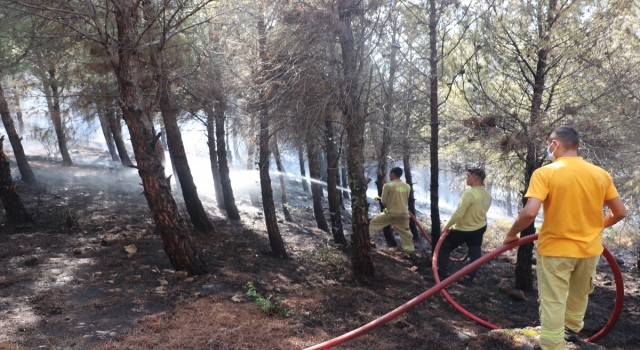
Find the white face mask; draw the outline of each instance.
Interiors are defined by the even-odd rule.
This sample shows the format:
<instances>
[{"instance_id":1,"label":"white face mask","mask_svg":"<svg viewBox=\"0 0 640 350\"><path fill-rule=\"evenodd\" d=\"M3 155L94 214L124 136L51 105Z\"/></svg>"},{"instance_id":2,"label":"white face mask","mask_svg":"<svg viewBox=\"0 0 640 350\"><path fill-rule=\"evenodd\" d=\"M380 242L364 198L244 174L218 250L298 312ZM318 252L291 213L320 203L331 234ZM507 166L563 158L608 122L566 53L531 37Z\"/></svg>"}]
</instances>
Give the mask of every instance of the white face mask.
<instances>
[{"instance_id":1,"label":"white face mask","mask_svg":"<svg viewBox=\"0 0 640 350\"><path fill-rule=\"evenodd\" d=\"M552 142L548 147L546 151L547 152L547 156L550 161L553 162L556 160L556 156L555 158L554 153L557 149L557 146L556 149L554 151L550 151L550 147L554 144Z\"/></svg>"}]
</instances>

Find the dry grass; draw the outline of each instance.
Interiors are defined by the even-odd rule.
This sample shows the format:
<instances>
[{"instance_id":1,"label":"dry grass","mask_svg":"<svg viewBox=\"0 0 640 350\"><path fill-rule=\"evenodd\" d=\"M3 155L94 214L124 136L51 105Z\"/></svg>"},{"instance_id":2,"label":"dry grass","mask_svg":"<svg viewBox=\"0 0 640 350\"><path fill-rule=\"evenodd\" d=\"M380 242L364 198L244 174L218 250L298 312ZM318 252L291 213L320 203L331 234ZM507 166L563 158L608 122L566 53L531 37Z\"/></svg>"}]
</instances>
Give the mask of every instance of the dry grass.
<instances>
[{"instance_id":1,"label":"dry grass","mask_svg":"<svg viewBox=\"0 0 640 350\"><path fill-rule=\"evenodd\" d=\"M146 349L232 349L236 350L251 349L289 349L302 348L311 344L302 340L297 334L302 330L296 325L290 325L291 320L265 316L257 309L255 304L250 302L236 303L217 296L209 298L203 298L195 300L175 309L170 315L152 315L138 320L140 326L129 332L117 337L109 343L98 346L95 350L106 350L125 349L129 350Z\"/></svg>"}]
</instances>

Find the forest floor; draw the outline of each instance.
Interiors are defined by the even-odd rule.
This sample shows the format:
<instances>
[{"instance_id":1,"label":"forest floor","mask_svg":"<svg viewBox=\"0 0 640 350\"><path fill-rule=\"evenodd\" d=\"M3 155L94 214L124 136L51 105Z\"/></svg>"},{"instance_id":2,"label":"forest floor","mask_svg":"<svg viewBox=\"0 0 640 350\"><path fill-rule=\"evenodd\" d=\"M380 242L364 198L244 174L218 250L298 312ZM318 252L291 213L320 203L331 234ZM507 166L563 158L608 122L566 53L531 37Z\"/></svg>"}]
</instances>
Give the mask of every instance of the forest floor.
<instances>
[{"instance_id":1,"label":"forest floor","mask_svg":"<svg viewBox=\"0 0 640 350\"><path fill-rule=\"evenodd\" d=\"M227 220L211 201L211 194L201 194L216 231L209 236L194 236L194 241L211 270L208 275L191 277L174 271L165 253L159 236L154 233L154 226L135 171L90 165L65 168L43 159L32 159L31 164L41 181L35 188L17 184L26 208L36 217L34 223L26 225L4 225L0 230L0 349L301 349L325 341L361 326L387 313L433 286L421 277L431 271L427 244L409 260L387 248L373 249L376 277L366 282L355 278L350 268L351 249L332 245L330 235L315 228L310 195L300 190L300 182L287 182L294 222L280 221L280 230L291 259L279 259L269 254L269 244L260 207L252 205L248 193L236 193L242 219L239 223ZM535 344L535 340L507 332L495 333L466 318L445 301L441 295L436 295L385 325L340 347L346 349L519 349L526 343ZM535 291L524 292L524 300L518 300L510 290L513 281L515 252L511 251L484 266L473 285L452 285L447 289L453 298L473 313L503 328L524 328L539 326ZM625 305L621 318L613 330L597 344L608 349L637 349L640 342L640 277L635 262L636 256L624 248L611 249L624 263ZM598 331L608 320L614 305L615 287L610 269L602 258L582 334L585 338ZM253 282L258 293L284 298L281 305L289 311L286 318L264 315L247 295L247 282ZM500 244L504 230L489 230L485 240L485 253ZM451 270L461 268L463 263L454 263ZM379 233L378 247L385 246Z\"/></svg>"}]
</instances>

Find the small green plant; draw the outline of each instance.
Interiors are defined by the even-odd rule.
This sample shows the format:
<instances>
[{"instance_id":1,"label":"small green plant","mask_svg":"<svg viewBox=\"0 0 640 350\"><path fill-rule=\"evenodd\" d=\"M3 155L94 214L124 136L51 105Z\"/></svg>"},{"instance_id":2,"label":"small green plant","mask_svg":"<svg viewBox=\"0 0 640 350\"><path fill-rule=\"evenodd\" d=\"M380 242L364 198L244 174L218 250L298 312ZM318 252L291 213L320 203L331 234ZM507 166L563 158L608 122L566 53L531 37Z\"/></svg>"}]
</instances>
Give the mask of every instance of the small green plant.
<instances>
[{"instance_id":1,"label":"small green plant","mask_svg":"<svg viewBox=\"0 0 640 350\"><path fill-rule=\"evenodd\" d=\"M285 298L278 297L272 300L272 294L265 298L257 292L251 280L247 285L248 290L246 294L254 299L260 311L270 316L277 316L285 318L289 317L289 312L281 303Z\"/></svg>"},{"instance_id":2,"label":"small green plant","mask_svg":"<svg viewBox=\"0 0 640 350\"><path fill-rule=\"evenodd\" d=\"M77 225L79 221L79 219L75 210L67 208L68 209L64 209L62 213L62 217L64 225L68 228L72 228L72 227Z\"/></svg>"}]
</instances>

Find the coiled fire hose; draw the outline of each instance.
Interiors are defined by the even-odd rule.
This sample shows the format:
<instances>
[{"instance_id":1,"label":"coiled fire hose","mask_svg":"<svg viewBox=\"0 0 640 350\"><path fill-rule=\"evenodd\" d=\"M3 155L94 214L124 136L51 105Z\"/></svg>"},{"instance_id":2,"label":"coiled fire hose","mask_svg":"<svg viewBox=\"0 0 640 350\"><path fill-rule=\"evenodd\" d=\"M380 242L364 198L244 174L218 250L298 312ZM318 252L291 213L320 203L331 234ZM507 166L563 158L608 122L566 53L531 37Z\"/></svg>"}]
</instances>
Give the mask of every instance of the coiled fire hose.
<instances>
[{"instance_id":1,"label":"coiled fire hose","mask_svg":"<svg viewBox=\"0 0 640 350\"><path fill-rule=\"evenodd\" d=\"M503 245L478 259L474 262L464 267L444 280L439 282L439 278L436 273L436 280L438 283L426 291L401 306L361 327L330 340L305 349L307 350L315 350L328 349L341 344L358 337L383 325L413 308L424 301L441 291L464 276L505 252L524 244L530 243L537 239L538 234L525 237L511 243ZM616 288L616 301L612 315L607 323L600 331L590 338L586 339L587 342L594 342L606 335L613 327L617 321L622 311L624 296L624 286L620 269L612 254L605 248L603 254L605 258L611 267L615 278ZM437 253L446 235L443 235L436 246L434 253L434 262L437 258ZM498 329L498 327L484 321L483 325L493 329ZM412 214L411 216L414 221L426 237L426 234ZM473 314L463 309L456 308L468 316ZM455 307L458 303L454 303L450 296L447 300ZM482 320L474 315L476 321ZM433 263L434 268L437 269L437 264Z\"/></svg>"}]
</instances>

